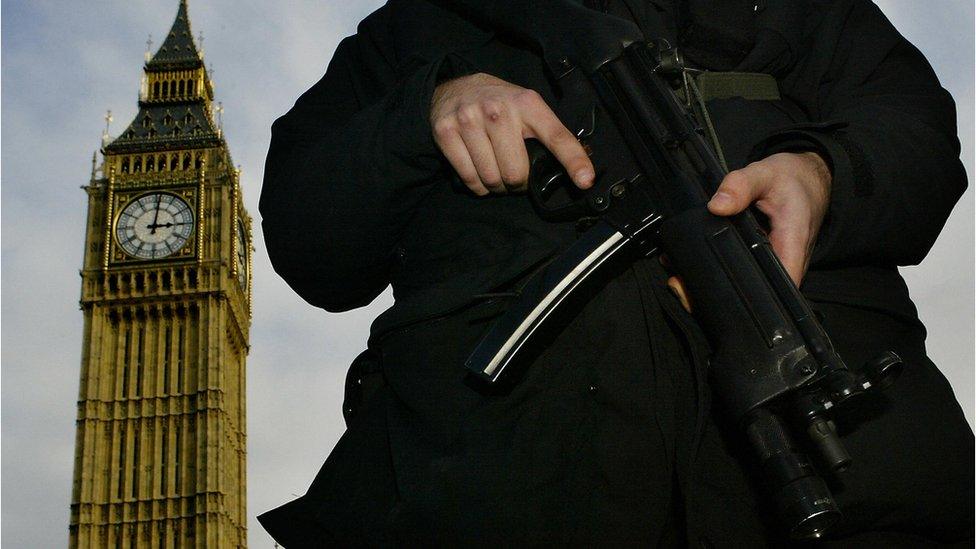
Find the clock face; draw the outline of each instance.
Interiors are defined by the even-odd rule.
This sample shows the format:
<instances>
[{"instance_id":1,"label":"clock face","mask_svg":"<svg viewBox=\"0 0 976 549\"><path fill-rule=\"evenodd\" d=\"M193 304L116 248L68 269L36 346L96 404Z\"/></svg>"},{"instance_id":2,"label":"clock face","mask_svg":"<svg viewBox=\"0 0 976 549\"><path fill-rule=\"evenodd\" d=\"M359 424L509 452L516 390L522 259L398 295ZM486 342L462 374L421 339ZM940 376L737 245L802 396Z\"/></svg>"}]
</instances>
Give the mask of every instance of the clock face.
<instances>
[{"instance_id":1,"label":"clock face","mask_svg":"<svg viewBox=\"0 0 976 549\"><path fill-rule=\"evenodd\" d=\"M168 193L157 192L145 194L131 201L124 207L117 220L115 231L117 241L126 254L136 259L158 259L167 257L178 251L187 243L193 230L194 222L192 210L185 200L175 195Z\"/></svg>"},{"instance_id":2,"label":"clock face","mask_svg":"<svg viewBox=\"0 0 976 549\"><path fill-rule=\"evenodd\" d=\"M246 288L248 279L248 265L247 261L248 251L248 246L244 224L238 220L237 233L237 240L236 249L237 273L238 279L242 287Z\"/></svg>"}]
</instances>

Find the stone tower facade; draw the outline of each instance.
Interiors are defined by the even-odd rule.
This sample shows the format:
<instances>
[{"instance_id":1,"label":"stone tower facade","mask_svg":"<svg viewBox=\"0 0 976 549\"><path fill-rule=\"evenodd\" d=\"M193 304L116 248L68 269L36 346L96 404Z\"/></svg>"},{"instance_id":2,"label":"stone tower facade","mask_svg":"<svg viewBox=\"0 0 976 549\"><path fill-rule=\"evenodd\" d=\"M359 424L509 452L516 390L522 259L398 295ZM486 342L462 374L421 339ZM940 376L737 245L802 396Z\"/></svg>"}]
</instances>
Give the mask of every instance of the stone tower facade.
<instances>
[{"instance_id":1,"label":"stone tower facade","mask_svg":"<svg viewBox=\"0 0 976 549\"><path fill-rule=\"evenodd\" d=\"M213 86L192 34L185 0L165 40L145 64L138 114L120 136L104 143L87 187L88 211L81 297L84 325L70 528L70 547L246 547L246 510L245 365L249 342L251 219L242 204L238 175L214 114Z\"/></svg>"}]
</instances>

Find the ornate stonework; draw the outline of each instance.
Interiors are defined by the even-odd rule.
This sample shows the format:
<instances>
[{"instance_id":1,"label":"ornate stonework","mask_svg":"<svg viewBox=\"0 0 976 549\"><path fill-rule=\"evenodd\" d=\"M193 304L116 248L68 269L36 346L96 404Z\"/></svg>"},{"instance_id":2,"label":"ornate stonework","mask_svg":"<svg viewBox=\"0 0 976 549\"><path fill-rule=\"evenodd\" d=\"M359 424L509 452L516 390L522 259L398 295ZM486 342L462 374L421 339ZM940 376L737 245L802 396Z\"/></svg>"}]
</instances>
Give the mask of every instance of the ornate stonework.
<instances>
[{"instance_id":1,"label":"ornate stonework","mask_svg":"<svg viewBox=\"0 0 976 549\"><path fill-rule=\"evenodd\" d=\"M138 114L122 134L104 145L86 190L89 201L81 297L84 329L70 526L70 547L246 547L246 476L245 365L249 339L251 218L242 206L238 174L213 113L213 87L193 38L184 0L168 35L155 55L147 61Z\"/></svg>"}]
</instances>

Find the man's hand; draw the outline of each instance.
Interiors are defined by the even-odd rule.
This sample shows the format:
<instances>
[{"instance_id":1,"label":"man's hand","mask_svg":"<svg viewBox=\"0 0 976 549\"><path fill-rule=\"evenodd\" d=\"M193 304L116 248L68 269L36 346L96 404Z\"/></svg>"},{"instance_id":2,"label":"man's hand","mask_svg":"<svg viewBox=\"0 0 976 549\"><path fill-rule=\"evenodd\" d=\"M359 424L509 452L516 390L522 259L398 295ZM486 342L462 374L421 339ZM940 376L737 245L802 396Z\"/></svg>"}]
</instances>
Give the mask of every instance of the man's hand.
<instances>
[{"instance_id":1,"label":"man's hand","mask_svg":"<svg viewBox=\"0 0 976 549\"><path fill-rule=\"evenodd\" d=\"M770 225L769 239L774 251L795 283L799 286L807 270L811 253L828 207L832 177L826 162L815 152L798 153L777 153L728 174L708 204L708 208L713 214L727 216L737 214L753 204L768 217Z\"/></svg>"},{"instance_id":2,"label":"man's hand","mask_svg":"<svg viewBox=\"0 0 976 549\"><path fill-rule=\"evenodd\" d=\"M708 204L709 211L716 215L727 216L737 214L753 204L768 217L770 225L769 239L774 251L795 283L799 286L808 267L812 250L828 207L832 177L828 166L822 157L814 152L798 153L777 153L728 174ZM690 310L690 304L680 280L673 276L668 282L669 288L678 296L685 308Z\"/></svg>"},{"instance_id":3,"label":"man's hand","mask_svg":"<svg viewBox=\"0 0 976 549\"><path fill-rule=\"evenodd\" d=\"M437 86L433 95L430 116L435 142L468 188L478 195L524 191L529 173L529 163L524 139L536 138L558 159L577 186L587 188L592 185L595 174L593 165L576 137L563 125L537 92L518 86L484 73L480 73L444 82Z\"/></svg>"}]
</instances>

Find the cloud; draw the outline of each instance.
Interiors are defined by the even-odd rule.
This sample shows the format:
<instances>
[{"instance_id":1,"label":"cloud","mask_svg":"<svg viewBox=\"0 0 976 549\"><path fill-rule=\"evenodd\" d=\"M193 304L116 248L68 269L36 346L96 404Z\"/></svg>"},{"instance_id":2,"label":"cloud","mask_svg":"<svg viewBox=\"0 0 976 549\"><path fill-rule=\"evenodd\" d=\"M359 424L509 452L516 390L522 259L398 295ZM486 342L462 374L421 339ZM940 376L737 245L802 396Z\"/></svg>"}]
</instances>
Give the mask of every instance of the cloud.
<instances>
[{"instance_id":1,"label":"cloud","mask_svg":"<svg viewBox=\"0 0 976 549\"><path fill-rule=\"evenodd\" d=\"M151 33L157 45L175 15L177 1L101 0L89 2L5 2L2 21L2 140L2 248L3 320L2 481L6 495L2 518L3 542L13 547L54 547L66 544L71 482L82 316L77 306L87 199L79 187L87 183L92 151L97 148L106 108L114 112L113 132L119 132L134 115L146 37ZM370 320L391 303L389 292L367 308L338 315L327 314L304 303L271 270L256 223L254 313L248 371L248 498L250 546L270 547L272 542L252 517L303 492L343 430L340 407L345 369L365 344ZM285 112L302 92L320 78L339 39L354 32L357 22L381 3L377 0L260 2L194 0L189 3L194 30L205 34L206 59L214 65L217 96L226 108L223 124L235 161L242 165L245 204L258 222L257 202L272 120ZM972 194L970 190L926 265L908 272L922 315L931 328L930 350L958 388L968 390L967 409L972 419ZM961 0L933 5L903 0L880 2L897 26L925 52L960 104L961 133L970 174L973 167L973 79L972 4Z\"/></svg>"}]
</instances>

